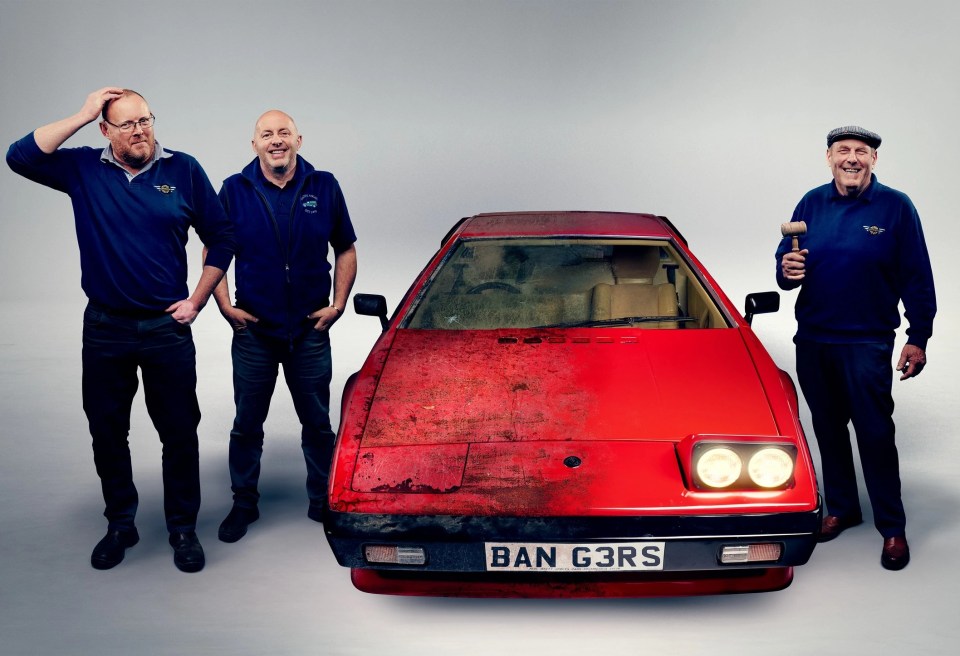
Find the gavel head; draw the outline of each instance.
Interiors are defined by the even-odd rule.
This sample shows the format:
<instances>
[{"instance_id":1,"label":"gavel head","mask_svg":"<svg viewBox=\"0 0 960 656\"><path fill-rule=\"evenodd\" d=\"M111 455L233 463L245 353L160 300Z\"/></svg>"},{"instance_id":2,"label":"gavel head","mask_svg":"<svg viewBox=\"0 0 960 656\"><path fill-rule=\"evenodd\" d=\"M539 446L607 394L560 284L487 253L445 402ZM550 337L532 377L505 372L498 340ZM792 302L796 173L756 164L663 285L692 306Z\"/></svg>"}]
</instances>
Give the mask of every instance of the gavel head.
<instances>
[{"instance_id":1,"label":"gavel head","mask_svg":"<svg viewBox=\"0 0 960 656\"><path fill-rule=\"evenodd\" d=\"M792 252L798 252L799 250L798 237L807 233L807 227L805 221L795 221L781 224L781 233L784 237L791 236L792 238Z\"/></svg>"},{"instance_id":2,"label":"gavel head","mask_svg":"<svg viewBox=\"0 0 960 656\"><path fill-rule=\"evenodd\" d=\"M796 237L801 235L805 235L807 231L807 227L805 221L795 221L781 224L781 232L783 237L791 236Z\"/></svg>"}]
</instances>

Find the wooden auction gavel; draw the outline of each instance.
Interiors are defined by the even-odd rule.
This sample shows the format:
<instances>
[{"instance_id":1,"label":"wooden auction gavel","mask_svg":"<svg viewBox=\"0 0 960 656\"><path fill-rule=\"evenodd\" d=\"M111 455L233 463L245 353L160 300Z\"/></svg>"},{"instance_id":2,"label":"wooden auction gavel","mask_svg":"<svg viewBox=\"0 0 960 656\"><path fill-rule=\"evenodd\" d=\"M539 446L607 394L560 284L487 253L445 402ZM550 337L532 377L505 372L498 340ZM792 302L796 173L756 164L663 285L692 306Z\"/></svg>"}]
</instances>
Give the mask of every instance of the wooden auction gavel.
<instances>
[{"instance_id":1,"label":"wooden auction gavel","mask_svg":"<svg viewBox=\"0 0 960 656\"><path fill-rule=\"evenodd\" d=\"M795 221L781 224L781 232L783 237L792 236L792 252L799 252L798 237L801 235L805 235L807 231L807 227L805 221Z\"/></svg>"}]
</instances>

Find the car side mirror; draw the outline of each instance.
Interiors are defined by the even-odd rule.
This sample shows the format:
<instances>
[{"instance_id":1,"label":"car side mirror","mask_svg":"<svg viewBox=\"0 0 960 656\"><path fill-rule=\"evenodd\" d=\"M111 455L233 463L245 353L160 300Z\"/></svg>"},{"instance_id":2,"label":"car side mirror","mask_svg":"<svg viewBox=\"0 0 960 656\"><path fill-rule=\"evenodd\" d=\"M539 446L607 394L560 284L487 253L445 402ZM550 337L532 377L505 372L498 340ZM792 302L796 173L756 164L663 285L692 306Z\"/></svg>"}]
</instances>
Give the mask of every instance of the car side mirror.
<instances>
[{"instance_id":1,"label":"car side mirror","mask_svg":"<svg viewBox=\"0 0 960 656\"><path fill-rule=\"evenodd\" d=\"M774 291L769 292L751 293L746 296L745 305L745 318L748 324L752 324L753 315L760 314L778 312L780 305L780 296L778 292Z\"/></svg>"},{"instance_id":2,"label":"car side mirror","mask_svg":"<svg viewBox=\"0 0 960 656\"><path fill-rule=\"evenodd\" d=\"M381 295L359 293L354 295L354 309L357 315L375 316L380 319L382 329L385 333L389 325L387 318L387 305L385 297Z\"/></svg>"}]
</instances>

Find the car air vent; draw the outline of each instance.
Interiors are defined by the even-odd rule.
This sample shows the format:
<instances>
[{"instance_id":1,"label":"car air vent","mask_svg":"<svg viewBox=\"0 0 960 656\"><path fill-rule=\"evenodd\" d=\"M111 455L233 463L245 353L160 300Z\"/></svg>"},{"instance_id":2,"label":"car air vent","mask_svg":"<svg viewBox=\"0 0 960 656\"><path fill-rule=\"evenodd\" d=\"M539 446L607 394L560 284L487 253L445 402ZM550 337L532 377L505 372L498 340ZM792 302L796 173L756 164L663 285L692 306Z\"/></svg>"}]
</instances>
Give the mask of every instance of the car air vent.
<instances>
[{"instance_id":1,"label":"car air vent","mask_svg":"<svg viewBox=\"0 0 960 656\"><path fill-rule=\"evenodd\" d=\"M499 344L541 344L545 343L552 344L638 344L638 337L631 335L622 335L615 337L608 336L588 337L579 336L575 337L545 336L531 336L527 337L501 336L496 339Z\"/></svg>"}]
</instances>

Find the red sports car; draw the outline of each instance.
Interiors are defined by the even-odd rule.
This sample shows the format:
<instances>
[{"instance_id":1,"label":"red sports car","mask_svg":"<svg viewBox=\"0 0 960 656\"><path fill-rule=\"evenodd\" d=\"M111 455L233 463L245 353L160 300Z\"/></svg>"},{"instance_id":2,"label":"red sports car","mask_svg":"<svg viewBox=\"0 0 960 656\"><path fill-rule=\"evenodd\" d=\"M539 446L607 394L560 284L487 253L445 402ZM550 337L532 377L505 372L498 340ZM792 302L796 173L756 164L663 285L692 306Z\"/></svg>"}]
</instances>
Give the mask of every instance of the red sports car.
<instances>
[{"instance_id":1,"label":"red sports car","mask_svg":"<svg viewBox=\"0 0 960 656\"><path fill-rule=\"evenodd\" d=\"M354 586L366 592L409 595L482 596L663 596L778 590L790 585L794 566L807 562L815 545L821 510L814 469L798 416L797 396L791 378L776 366L748 325L753 314L779 309L776 292L748 295L745 320L689 250L685 240L666 218L643 214L592 212L483 214L459 221L388 320L383 296L357 294L357 313L379 316L385 329L360 371L346 384L324 528L339 564L351 568Z\"/></svg>"}]
</instances>

